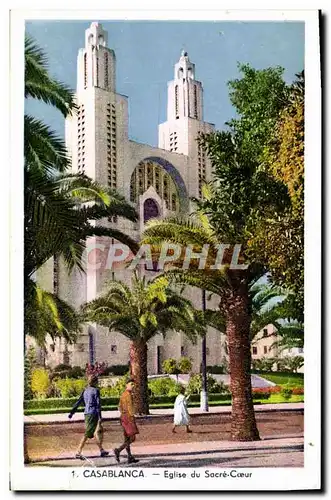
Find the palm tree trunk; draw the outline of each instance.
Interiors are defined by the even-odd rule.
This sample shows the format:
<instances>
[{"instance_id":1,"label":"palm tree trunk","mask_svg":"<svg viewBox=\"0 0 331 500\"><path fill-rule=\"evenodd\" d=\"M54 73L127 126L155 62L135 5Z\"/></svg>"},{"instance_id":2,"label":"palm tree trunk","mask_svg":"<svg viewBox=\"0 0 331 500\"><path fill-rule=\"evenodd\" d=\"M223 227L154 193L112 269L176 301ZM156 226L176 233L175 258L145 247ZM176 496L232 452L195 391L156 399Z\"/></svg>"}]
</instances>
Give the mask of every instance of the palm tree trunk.
<instances>
[{"instance_id":1,"label":"palm tree trunk","mask_svg":"<svg viewBox=\"0 0 331 500\"><path fill-rule=\"evenodd\" d=\"M147 361L147 343L143 340L139 339L131 343L130 350L130 359L131 375L135 381L135 387L133 393L134 406L136 414L141 415L149 415L148 386Z\"/></svg>"},{"instance_id":2,"label":"palm tree trunk","mask_svg":"<svg viewBox=\"0 0 331 500\"><path fill-rule=\"evenodd\" d=\"M226 330L228 342L232 400L232 411L231 434L232 439L238 441L254 441L260 439L256 423L252 396L251 381L251 374L250 330L250 320L249 308L248 287L245 285L236 290L232 290L231 296L227 298L226 311Z\"/></svg>"}]
</instances>

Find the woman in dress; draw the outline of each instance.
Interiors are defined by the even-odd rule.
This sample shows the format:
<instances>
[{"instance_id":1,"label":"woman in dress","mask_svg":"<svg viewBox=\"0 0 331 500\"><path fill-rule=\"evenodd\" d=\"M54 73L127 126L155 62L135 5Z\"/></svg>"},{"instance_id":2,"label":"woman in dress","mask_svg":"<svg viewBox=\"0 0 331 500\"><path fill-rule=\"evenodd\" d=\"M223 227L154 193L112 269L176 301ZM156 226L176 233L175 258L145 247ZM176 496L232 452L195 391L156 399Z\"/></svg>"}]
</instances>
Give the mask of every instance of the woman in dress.
<instances>
[{"instance_id":1,"label":"woman in dress","mask_svg":"<svg viewBox=\"0 0 331 500\"><path fill-rule=\"evenodd\" d=\"M192 432L189 426L190 418L187 407L187 403L188 397L185 396L185 387L181 386L180 393L177 397L175 401L174 408L174 426L172 430L173 433L176 433L176 426L186 426L186 432L190 433Z\"/></svg>"}]
</instances>

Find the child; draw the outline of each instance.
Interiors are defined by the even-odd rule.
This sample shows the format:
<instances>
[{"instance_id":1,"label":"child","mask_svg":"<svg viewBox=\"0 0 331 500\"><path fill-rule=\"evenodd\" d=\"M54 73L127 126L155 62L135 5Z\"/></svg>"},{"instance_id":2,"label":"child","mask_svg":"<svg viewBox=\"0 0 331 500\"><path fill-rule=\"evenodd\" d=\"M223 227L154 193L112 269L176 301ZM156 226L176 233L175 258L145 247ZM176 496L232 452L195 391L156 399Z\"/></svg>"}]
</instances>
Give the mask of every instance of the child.
<instances>
[{"instance_id":1,"label":"child","mask_svg":"<svg viewBox=\"0 0 331 500\"><path fill-rule=\"evenodd\" d=\"M175 401L174 408L174 426L172 432L176 434L176 426L181 426L186 425L186 432L191 433L189 426L190 417L187 408L187 403L188 397L185 397L185 388L181 385L180 392Z\"/></svg>"},{"instance_id":2,"label":"child","mask_svg":"<svg viewBox=\"0 0 331 500\"><path fill-rule=\"evenodd\" d=\"M85 417L85 428L86 426L85 434L81 440L75 458L83 459L82 450L87 440L95 437L98 446L100 451L100 456L104 457L109 455L109 452L105 451L102 446L103 435L101 421L102 423L101 411L100 392L97 387L98 379L96 376L92 375L88 377L88 385L82 393L70 413L69 418L71 419L81 403L85 403L85 409L84 413Z\"/></svg>"}]
</instances>

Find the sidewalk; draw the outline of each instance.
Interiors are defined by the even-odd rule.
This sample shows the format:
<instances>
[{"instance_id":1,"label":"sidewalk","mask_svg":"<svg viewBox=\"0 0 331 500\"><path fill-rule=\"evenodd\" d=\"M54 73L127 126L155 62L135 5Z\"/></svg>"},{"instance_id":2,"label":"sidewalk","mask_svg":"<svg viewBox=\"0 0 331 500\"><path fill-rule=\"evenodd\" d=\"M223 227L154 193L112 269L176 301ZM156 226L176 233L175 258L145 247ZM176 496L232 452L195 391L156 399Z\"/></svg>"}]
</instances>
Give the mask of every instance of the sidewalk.
<instances>
[{"instance_id":1,"label":"sidewalk","mask_svg":"<svg viewBox=\"0 0 331 500\"><path fill-rule=\"evenodd\" d=\"M56 414L34 415L24 416L24 424L52 424L59 423L84 422L84 416L83 411L74 415L70 421L67 413ZM304 411L304 403L282 403L280 404L271 404L255 405L254 408L256 412L272 412L277 411L281 412L288 411ZM204 412L198 407L194 408L190 408L190 415L197 415L228 414L231 414L231 406L221 406L217 407L210 407L208 412ZM162 417L173 416L173 408L169 409L150 409L150 415L141 417L137 417L137 419L148 419ZM119 420L119 411L103 411L103 421Z\"/></svg>"},{"instance_id":2,"label":"sidewalk","mask_svg":"<svg viewBox=\"0 0 331 500\"><path fill-rule=\"evenodd\" d=\"M204 467L208 466L219 467L303 467L303 438L301 434L282 436L266 436L261 441L247 442L217 441L181 443L150 445L134 444L132 450L135 456L139 459L139 463L133 465L134 468L141 467ZM118 466L111 452L110 457L102 458L97 455L86 455L83 461L75 459L66 449L61 454L55 457L49 457L33 461L28 465L33 466L40 465L58 467L114 467ZM132 467L126 463L126 454L122 453L120 467Z\"/></svg>"}]
</instances>

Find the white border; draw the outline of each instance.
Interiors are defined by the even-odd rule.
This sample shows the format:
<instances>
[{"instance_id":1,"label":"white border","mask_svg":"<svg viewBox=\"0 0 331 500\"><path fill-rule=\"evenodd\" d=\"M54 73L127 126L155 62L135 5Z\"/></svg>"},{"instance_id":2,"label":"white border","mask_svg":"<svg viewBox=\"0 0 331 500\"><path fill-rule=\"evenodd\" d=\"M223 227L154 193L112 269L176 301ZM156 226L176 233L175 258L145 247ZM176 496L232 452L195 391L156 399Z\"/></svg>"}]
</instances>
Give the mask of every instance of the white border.
<instances>
[{"instance_id":1,"label":"white border","mask_svg":"<svg viewBox=\"0 0 331 500\"><path fill-rule=\"evenodd\" d=\"M108 10L92 11L23 10L12 11L11 36L11 68L10 93L11 115L10 127L11 203L11 352L11 433L11 487L16 490L93 489L131 490L180 490L184 489L199 490L219 489L228 490L262 490L271 488L275 490L316 489L320 483L320 354L321 350L320 335L321 324L320 311L320 269L321 225L320 213L321 150L320 146L321 132L320 118L321 114L319 68L318 13L312 10L302 11L275 11L163 10ZM72 481L71 469L49 469L23 468L23 439L22 426L23 386L22 382L23 360L20 354L22 346L23 300L23 285L21 267L23 260L23 227L22 223L23 201L23 80L24 56L23 52L24 22L29 19L110 19L114 19L219 20L259 20L306 21L306 49L305 67L306 75L306 188L306 243L305 248L306 316L305 357L305 407L305 467L300 469L253 469L253 477L249 480L214 482L207 480L201 482L201 486L194 482L187 483L182 480L165 480L151 476L153 469L144 469L150 478L139 486L137 480L91 480Z\"/></svg>"}]
</instances>

